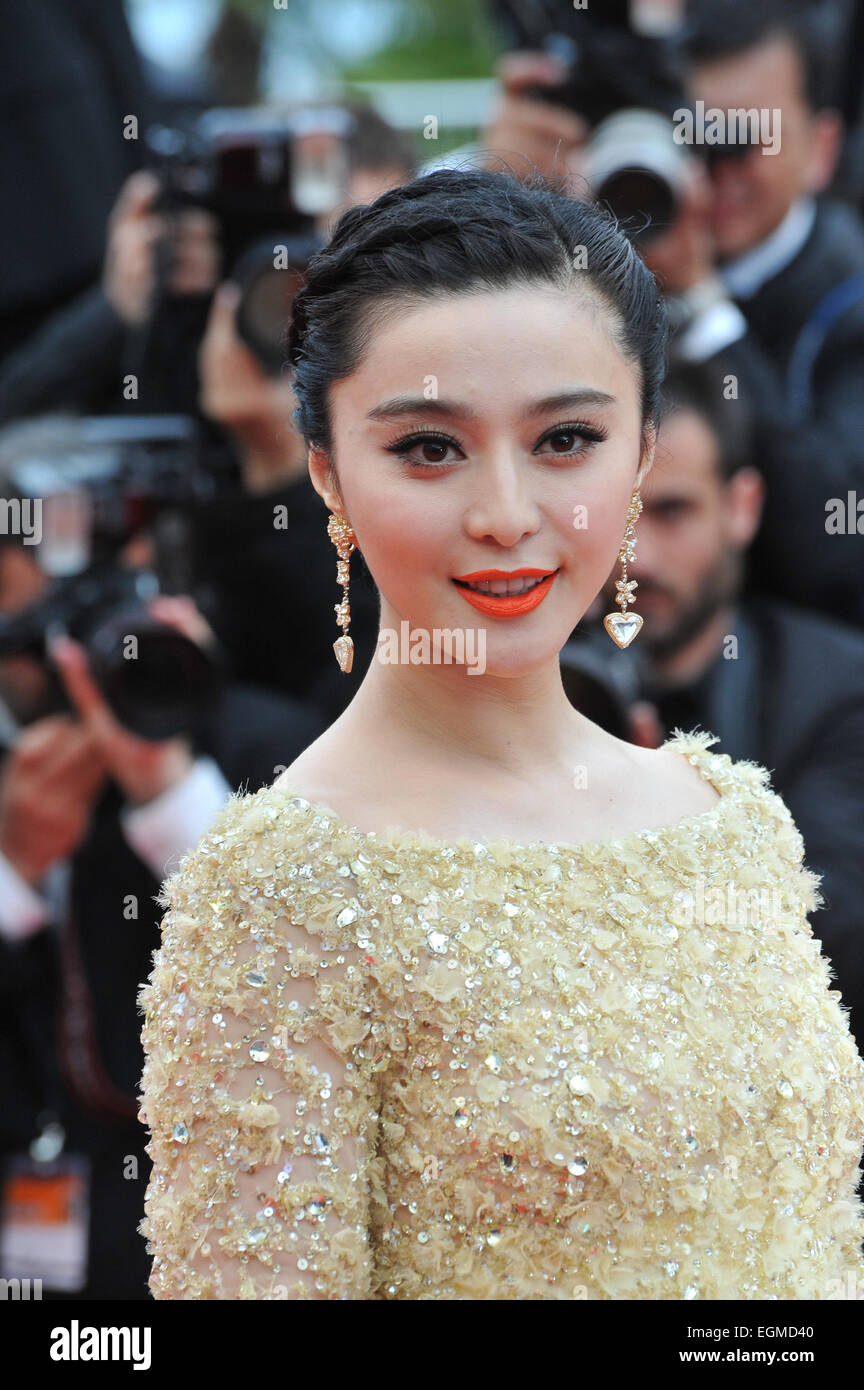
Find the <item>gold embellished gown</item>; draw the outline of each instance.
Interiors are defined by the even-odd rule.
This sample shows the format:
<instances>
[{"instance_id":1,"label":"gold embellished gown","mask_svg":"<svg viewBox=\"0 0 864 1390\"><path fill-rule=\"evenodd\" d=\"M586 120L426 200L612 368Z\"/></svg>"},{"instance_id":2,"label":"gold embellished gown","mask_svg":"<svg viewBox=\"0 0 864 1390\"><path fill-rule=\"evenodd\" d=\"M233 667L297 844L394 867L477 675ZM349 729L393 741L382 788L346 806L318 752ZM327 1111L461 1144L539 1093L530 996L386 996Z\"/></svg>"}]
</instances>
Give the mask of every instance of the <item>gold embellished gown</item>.
<instances>
[{"instance_id":1,"label":"gold embellished gown","mask_svg":"<svg viewBox=\"0 0 864 1390\"><path fill-rule=\"evenodd\" d=\"M150 1289L156 1299L619 1299L668 1300L849 1298L864 1290L864 1211L854 1189L864 1136L864 1067L830 968L806 916L819 905L818 876L804 866L801 836L763 767L709 751L715 736L677 731L663 746L683 752L721 794L712 809L663 828L581 845L435 839L421 831L363 832L280 786L234 797L162 890L162 943L140 996L145 1054L141 1112L153 1165L140 1229L153 1258Z\"/></svg>"}]
</instances>

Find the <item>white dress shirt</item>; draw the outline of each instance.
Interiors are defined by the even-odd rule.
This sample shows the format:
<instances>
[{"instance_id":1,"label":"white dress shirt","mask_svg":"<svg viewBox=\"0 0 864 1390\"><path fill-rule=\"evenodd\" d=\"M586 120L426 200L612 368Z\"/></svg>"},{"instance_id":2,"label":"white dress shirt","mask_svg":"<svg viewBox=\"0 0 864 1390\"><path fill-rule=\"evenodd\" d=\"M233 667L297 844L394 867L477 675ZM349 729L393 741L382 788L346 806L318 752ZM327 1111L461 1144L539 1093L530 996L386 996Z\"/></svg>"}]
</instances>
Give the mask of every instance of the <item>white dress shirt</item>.
<instances>
[{"instance_id":1,"label":"white dress shirt","mask_svg":"<svg viewBox=\"0 0 864 1390\"><path fill-rule=\"evenodd\" d=\"M767 281L784 269L800 252L811 233L816 215L816 201L811 197L801 197L792 204L783 220L761 243L722 265L719 273L728 293L736 299L743 300L753 297Z\"/></svg>"},{"instance_id":2,"label":"white dress shirt","mask_svg":"<svg viewBox=\"0 0 864 1390\"><path fill-rule=\"evenodd\" d=\"M230 795L232 790L214 759L202 756L197 759L185 777L152 800L140 806L125 806L120 813L121 826L128 844L161 883L186 851L196 845ZM56 917L60 870L69 864L54 864L35 890L0 852L0 936L9 941L21 940L44 927Z\"/></svg>"},{"instance_id":3,"label":"white dress shirt","mask_svg":"<svg viewBox=\"0 0 864 1390\"><path fill-rule=\"evenodd\" d=\"M681 332L676 345L681 356L688 361L704 361L742 337L748 331L746 318L733 299L745 301L753 296L799 254L811 232L816 214L816 204L814 198L802 197L794 202L777 228L756 246L723 264L715 277L679 297L679 304L690 309L690 320Z\"/></svg>"}]
</instances>

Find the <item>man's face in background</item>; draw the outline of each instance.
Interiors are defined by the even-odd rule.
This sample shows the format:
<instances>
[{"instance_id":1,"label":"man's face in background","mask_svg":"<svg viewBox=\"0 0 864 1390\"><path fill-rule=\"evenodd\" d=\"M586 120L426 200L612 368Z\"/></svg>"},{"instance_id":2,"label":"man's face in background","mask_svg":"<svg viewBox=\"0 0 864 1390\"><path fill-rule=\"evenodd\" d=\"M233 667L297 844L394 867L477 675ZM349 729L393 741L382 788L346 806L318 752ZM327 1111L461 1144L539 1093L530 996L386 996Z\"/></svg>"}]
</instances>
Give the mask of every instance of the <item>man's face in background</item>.
<instances>
[{"instance_id":1,"label":"man's face in background","mask_svg":"<svg viewBox=\"0 0 864 1390\"><path fill-rule=\"evenodd\" d=\"M683 408L669 415L661 427L653 467L641 488L643 510L636 525L636 558L628 567L628 576L638 581L633 607L644 619L639 640L648 658L663 658L690 643L721 608L736 596L741 580L743 552L757 530L761 507L761 476L749 467L738 470L728 482L721 476L717 440L708 422L693 410Z\"/></svg>"},{"instance_id":2,"label":"man's face in background","mask_svg":"<svg viewBox=\"0 0 864 1390\"><path fill-rule=\"evenodd\" d=\"M741 53L693 63L688 75L688 100L703 100L706 109L768 111L768 130L780 139L777 153L764 153L759 145L752 146L742 158L720 159L709 168L713 196L708 217L720 261L737 256L759 244L776 229L797 197L821 191L831 180L839 150L840 126L836 112L813 112L807 96L805 71L799 51L793 39L779 33Z\"/></svg>"}]
</instances>

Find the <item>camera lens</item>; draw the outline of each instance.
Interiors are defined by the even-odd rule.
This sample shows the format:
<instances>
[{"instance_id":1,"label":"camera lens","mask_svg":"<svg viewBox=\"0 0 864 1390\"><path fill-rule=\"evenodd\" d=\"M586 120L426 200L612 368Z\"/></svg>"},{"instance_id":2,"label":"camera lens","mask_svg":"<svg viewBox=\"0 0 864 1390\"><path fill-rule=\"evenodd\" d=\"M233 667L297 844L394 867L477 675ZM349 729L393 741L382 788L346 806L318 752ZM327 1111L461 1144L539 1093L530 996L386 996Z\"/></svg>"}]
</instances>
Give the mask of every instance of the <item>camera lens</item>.
<instances>
[{"instance_id":1,"label":"camera lens","mask_svg":"<svg viewBox=\"0 0 864 1390\"><path fill-rule=\"evenodd\" d=\"M657 112L633 108L614 113L596 128L589 147L586 173L595 198L608 205L635 241L644 243L669 228L677 214L679 190L684 182L685 154L674 141L672 121Z\"/></svg>"},{"instance_id":2,"label":"camera lens","mask_svg":"<svg viewBox=\"0 0 864 1390\"><path fill-rule=\"evenodd\" d=\"M285 361L285 337L294 297L302 284L306 265L311 257L324 243L317 237L291 237L280 243L275 238L259 243L246 252L233 269L232 278L241 286L241 298L237 314L237 331L269 373L278 375Z\"/></svg>"},{"instance_id":3,"label":"camera lens","mask_svg":"<svg viewBox=\"0 0 864 1390\"><path fill-rule=\"evenodd\" d=\"M675 217L676 201L668 182L646 169L623 169L604 181L597 193L598 198L608 205L617 218L632 228L632 239L642 244L668 229ZM641 219L645 226L637 226Z\"/></svg>"},{"instance_id":4,"label":"camera lens","mask_svg":"<svg viewBox=\"0 0 864 1390\"><path fill-rule=\"evenodd\" d=\"M176 629L153 619L144 608L114 612L91 633L86 644L93 674L115 716L128 730L147 740L158 741L193 731L222 689L223 675L218 659Z\"/></svg>"}]
</instances>

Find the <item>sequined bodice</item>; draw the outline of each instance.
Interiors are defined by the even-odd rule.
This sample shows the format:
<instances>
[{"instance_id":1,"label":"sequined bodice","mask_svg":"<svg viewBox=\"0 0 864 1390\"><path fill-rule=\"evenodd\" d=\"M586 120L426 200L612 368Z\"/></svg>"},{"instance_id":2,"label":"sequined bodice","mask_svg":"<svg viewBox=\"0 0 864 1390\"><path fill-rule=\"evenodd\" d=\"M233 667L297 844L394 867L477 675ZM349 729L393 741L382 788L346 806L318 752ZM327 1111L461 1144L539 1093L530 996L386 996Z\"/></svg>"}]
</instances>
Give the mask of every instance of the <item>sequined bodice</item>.
<instances>
[{"instance_id":1,"label":"sequined bodice","mask_svg":"<svg viewBox=\"0 0 864 1390\"><path fill-rule=\"evenodd\" d=\"M163 942L141 997L147 1058L141 1091L154 1165L142 1228L154 1257L151 1288L156 1298L603 1299L832 1298L855 1280L864 1293L864 1213L855 1195L856 1166L864 1140L864 1067L807 915L818 905L818 879L804 867L801 838L763 768L709 752L711 734L671 738L722 794L712 810L656 831L580 846L435 840L421 831L362 832L279 786L234 799L163 891Z\"/></svg>"}]
</instances>

